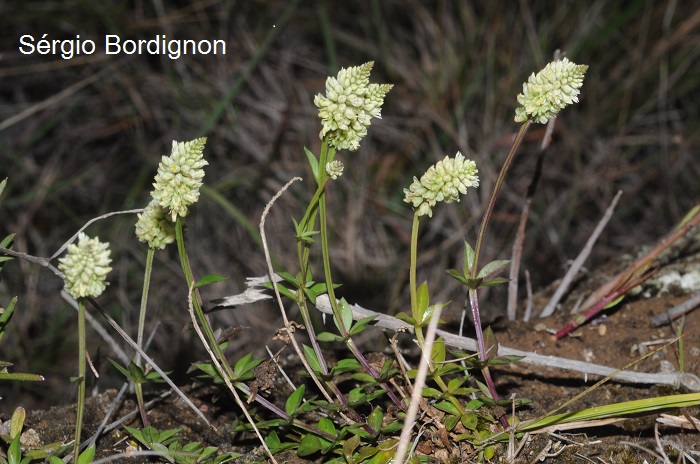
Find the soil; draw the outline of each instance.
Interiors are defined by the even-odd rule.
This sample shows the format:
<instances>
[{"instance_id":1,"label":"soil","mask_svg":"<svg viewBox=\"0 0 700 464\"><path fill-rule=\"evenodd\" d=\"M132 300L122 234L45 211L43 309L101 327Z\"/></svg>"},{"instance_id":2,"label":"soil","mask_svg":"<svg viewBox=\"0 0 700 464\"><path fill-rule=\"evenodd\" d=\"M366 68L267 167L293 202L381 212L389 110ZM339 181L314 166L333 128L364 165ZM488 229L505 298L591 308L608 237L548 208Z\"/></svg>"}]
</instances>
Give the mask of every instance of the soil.
<instances>
[{"instance_id":1,"label":"soil","mask_svg":"<svg viewBox=\"0 0 700 464\"><path fill-rule=\"evenodd\" d=\"M556 341L551 333L570 322L563 309L577 300L578 296L594 288L625 264L620 263L580 281L554 317L526 322L496 321L494 328L499 343L510 347L621 368L647 352L668 345L628 369L644 372L678 370L681 358L685 372L700 374L700 310L689 313L682 322L683 340L683 357L679 352L680 343L669 343L677 336L678 324L651 327L650 317L664 312L687 299L700 285L693 275L700 275L700 253L692 257L679 260L661 269L636 296L629 297L603 317L576 330L572 335ZM673 462L681 452L697 460L700 453L700 431L661 426L655 431L657 414L627 419L614 425L530 436L518 456L517 462L576 462L637 463L658 461L658 443ZM180 428L189 441L197 441L220 448L221 452L237 452L245 455L236 462L265 461L256 439L231 432L231 424L240 420L238 409L219 387L197 385L184 387L184 391L211 422L212 427L207 426L173 394L150 406L149 415L152 425L160 430ZM532 404L517 413L521 419L537 417L577 395L598 380L578 373L517 363L493 371L498 390L503 397L515 396L531 400ZM32 447L54 442L69 443L73 434L75 407L29 412L25 427L25 444ZM674 393L670 387L629 385L610 381L567 408L571 410ZM120 426L102 435L98 442L97 457L115 456L114 462L127 460L122 453L135 449L135 444ZM111 390L89 399L85 420L84 436L88 437L105 417L117 393ZM282 405L290 389L278 379L271 389L270 399ZM131 394L120 402L110 421L134 411L136 406ZM555 288L556 283L534 296L534 307L540 308ZM280 357L288 372L295 372L294 358L290 349ZM276 456L279 462L308 462L289 452ZM438 447L425 446L418 449L431 450L437 463L446 459ZM135 427L141 427L139 416L133 415L124 424ZM153 462L144 457L130 457L127 462ZM691 408L685 413L697 417L699 408ZM454 462L469 462L456 458ZM667 279L669 275L680 280Z\"/></svg>"}]
</instances>

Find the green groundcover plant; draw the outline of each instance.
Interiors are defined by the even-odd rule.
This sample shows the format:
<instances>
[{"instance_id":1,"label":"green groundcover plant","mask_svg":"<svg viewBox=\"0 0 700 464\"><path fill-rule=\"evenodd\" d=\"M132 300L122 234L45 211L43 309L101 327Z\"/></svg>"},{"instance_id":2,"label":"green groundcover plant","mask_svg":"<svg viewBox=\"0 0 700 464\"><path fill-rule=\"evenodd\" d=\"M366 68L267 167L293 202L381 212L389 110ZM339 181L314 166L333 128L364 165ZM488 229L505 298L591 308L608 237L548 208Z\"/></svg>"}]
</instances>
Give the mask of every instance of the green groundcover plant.
<instances>
[{"instance_id":1,"label":"green groundcover plant","mask_svg":"<svg viewBox=\"0 0 700 464\"><path fill-rule=\"evenodd\" d=\"M463 269L446 271L465 286L476 329L478 348L476 354L446 349L445 341L435 335L442 310L449 302L431 302L428 282L417 283L419 223L430 220L439 203L459 202L461 197L479 186L478 166L458 152L437 162L404 190L404 200L413 210L409 266L410 310L398 314L422 351L418 367L411 367L399 353L396 334L391 341L396 356L373 364L356 341L361 333L372 329L375 317L356 318L346 300L336 298L331 266L333 255L329 241L327 195L345 168L340 153L357 151L375 118L380 118L383 103L393 85L369 83L374 62L344 69L326 81L325 92L314 97L321 124L319 154L303 149L316 187L302 216L292 219L298 260L296 269L273 269L264 232L264 220L272 202L266 208L260 226L269 269L267 288L274 291L284 323L278 334L296 351L307 381L293 385L293 392L279 405L257 384L256 370L265 360L227 351L228 343L205 315L198 288L224 280L215 274L196 279L189 260L184 222L199 198L204 176L206 138L173 143L170 156L163 156L153 183L150 202L143 210L120 212L138 215L134 233L145 246L145 270L136 340L132 340L104 311L96 300L108 287L107 278L114 265L109 244L83 232L84 227L50 258L37 258L12 250L12 235L0 242L0 266L13 257L26 259L49 268L65 282L66 297L78 303L78 408L73 445L60 444L40 451L22 450L19 440L25 413L18 409L9 432L1 435L6 445L4 461L12 464L71 455L74 463L92 463L95 443L81 443L86 371L86 311L91 308L105 316L114 329L133 347L135 355L128 363L111 362L133 385L143 428L124 427L140 447L171 462L228 462L238 455L219 453L217 449L186 440L177 429L159 431L150 424L142 389L145 384L163 382L185 397L145 351L144 330L149 308L149 287L155 252L175 243L188 290L188 307L193 326L211 360L193 364L196 379L227 389L246 418L230 426L235 433L255 433L272 463L279 453L292 450L299 456L331 463L378 463L428 462L425 450L416 446L424 434L438 438L450 453L442 458L485 462L499 455L513 459L505 444L525 435L555 425L698 404L698 394L668 396L555 415L555 411L536 420L520 422L517 410L528 401L500 398L490 368L519 361L519 357L494 355L497 344L490 329L482 329L479 296L482 289L508 282L501 274L510 264L506 259L480 264L480 255L492 213L509 168L530 125L547 123L567 106L577 102L587 68L563 58L551 62L524 82L514 120L522 124L503 163L474 242L464 241ZM329 299L334 329L328 330L318 323L315 310L322 296ZM41 381L40 375L11 373L11 362L1 362L0 381ZM15 298L0 313L0 340L18 303ZM282 298L297 306L301 321L289 320ZM313 269L313 254L320 254L322 270ZM299 330L305 331L308 345L299 341ZM66 250L57 267L50 263Z\"/></svg>"}]
</instances>

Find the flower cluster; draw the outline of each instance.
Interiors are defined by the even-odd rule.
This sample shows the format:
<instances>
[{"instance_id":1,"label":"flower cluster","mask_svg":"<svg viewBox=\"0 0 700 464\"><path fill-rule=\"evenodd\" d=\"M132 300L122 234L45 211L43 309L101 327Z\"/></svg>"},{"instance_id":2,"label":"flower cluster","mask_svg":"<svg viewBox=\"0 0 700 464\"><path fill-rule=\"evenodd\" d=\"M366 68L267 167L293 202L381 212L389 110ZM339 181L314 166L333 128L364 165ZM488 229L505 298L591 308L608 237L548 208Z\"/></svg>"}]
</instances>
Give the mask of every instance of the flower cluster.
<instances>
[{"instance_id":1,"label":"flower cluster","mask_svg":"<svg viewBox=\"0 0 700 464\"><path fill-rule=\"evenodd\" d=\"M107 275L112 269L108 266L111 262L109 244L100 242L98 238L90 238L85 234L81 232L78 237L78 242L68 246L66 257L59 259L58 269L65 273L65 290L75 298L96 297L100 295L108 285L105 281Z\"/></svg>"},{"instance_id":2,"label":"flower cluster","mask_svg":"<svg viewBox=\"0 0 700 464\"><path fill-rule=\"evenodd\" d=\"M319 116L322 121L323 127L320 133L320 139L326 138L329 144L338 149L358 150L360 140L366 135L372 117L381 118L381 108L384 98L394 85L388 84L369 84L369 76L374 63L370 61L360 66L341 69L336 78L330 77L326 80L326 96L319 94L315 96L314 103L319 109Z\"/></svg>"},{"instance_id":3,"label":"flower cluster","mask_svg":"<svg viewBox=\"0 0 700 464\"><path fill-rule=\"evenodd\" d=\"M404 201L412 204L418 216L427 215L432 218L432 209L438 201L450 202L459 201L459 194L467 194L467 187L478 187L479 182L478 173L475 162L464 158L459 151L454 158L445 157L445 158L429 168L420 180L414 177L414 182L404 192L406 196Z\"/></svg>"},{"instance_id":4,"label":"flower cluster","mask_svg":"<svg viewBox=\"0 0 700 464\"><path fill-rule=\"evenodd\" d=\"M203 151L207 138L201 138L188 142L173 142L171 156L163 156L155 178L154 189L151 194L156 203L171 215L173 223L177 216L183 217L187 214L189 206L197 201L204 174L203 167L209 163L203 159Z\"/></svg>"},{"instance_id":5,"label":"flower cluster","mask_svg":"<svg viewBox=\"0 0 700 464\"><path fill-rule=\"evenodd\" d=\"M524 122L528 120L544 124L566 106L578 101L579 90L582 85L584 76L588 66L575 64L565 58L551 62L542 70L536 74L532 74L527 82L523 84L523 92L516 97L521 106L516 109L515 122Z\"/></svg>"},{"instance_id":6,"label":"flower cluster","mask_svg":"<svg viewBox=\"0 0 700 464\"><path fill-rule=\"evenodd\" d=\"M335 180L343 174L344 166L342 162L338 160L334 160L331 162L326 164L326 171L328 175L331 179Z\"/></svg>"},{"instance_id":7,"label":"flower cluster","mask_svg":"<svg viewBox=\"0 0 700 464\"><path fill-rule=\"evenodd\" d=\"M163 208L158 203L155 199L148 204L143 213L138 214L138 221L136 224L136 235L140 241L146 243L152 248L162 249L168 244L174 242L175 238L175 225L170 219Z\"/></svg>"}]
</instances>

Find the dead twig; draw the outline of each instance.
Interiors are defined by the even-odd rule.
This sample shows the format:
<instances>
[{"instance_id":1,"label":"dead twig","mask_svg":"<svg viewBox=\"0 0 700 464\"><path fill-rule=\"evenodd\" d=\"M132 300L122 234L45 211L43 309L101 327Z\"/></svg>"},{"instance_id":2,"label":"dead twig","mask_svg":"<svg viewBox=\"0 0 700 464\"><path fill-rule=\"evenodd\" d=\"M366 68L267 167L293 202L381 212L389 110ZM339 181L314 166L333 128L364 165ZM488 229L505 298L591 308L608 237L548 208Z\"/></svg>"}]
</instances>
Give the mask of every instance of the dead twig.
<instances>
[{"instance_id":1,"label":"dead twig","mask_svg":"<svg viewBox=\"0 0 700 464\"><path fill-rule=\"evenodd\" d=\"M661 314L652 317L651 322L654 327L659 327L670 323L675 319L689 312L699 306L700 306L700 291L684 302Z\"/></svg>"},{"instance_id":2,"label":"dead twig","mask_svg":"<svg viewBox=\"0 0 700 464\"><path fill-rule=\"evenodd\" d=\"M667 385L677 388L683 388L693 392L700 392L700 378L693 374L680 372L666 373L643 373L616 369L587 362L523 351L499 345L497 356L522 356L520 363L580 372L586 375L608 376L615 374L612 380L622 383L657 385ZM373 315L375 326L395 331L413 331L406 323L390 315L375 312L356 305L351 304L353 319L357 320ZM441 337L447 345L474 352L478 351L477 340L457 335L441 330L437 330L437 335ZM323 313L332 314L330 302L327 295L320 295L317 300L317 308ZM264 278L260 278L261 287Z\"/></svg>"},{"instance_id":3,"label":"dead twig","mask_svg":"<svg viewBox=\"0 0 700 464\"><path fill-rule=\"evenodd\" d=\"M611 294L631 274L641 269L648 268L655 259L663 252L681 238L687 235L689 231L700 223L700 203L690 211L673 231L665 236L653 250L638 259L608 282L592 293L585 301L582 306L582 312L596 304L596 302Z\"/></svg>"},{"instance_id":4,"label":"dead twig","mask_svg":"<svg viewBox=\"0 0 700 464\"><path fill-rule=\"evenodd\" d=\"M571 284L581 268L590 254L597 240L612 216L614 210L622 194L622 191L618 191L610 205L606 210L603 216L581 251L567 271L559 286L545 307L540 314L542 318L551 316L554 312L557 305L566 292L568 291Z\"/></svg>"}]
</instances>

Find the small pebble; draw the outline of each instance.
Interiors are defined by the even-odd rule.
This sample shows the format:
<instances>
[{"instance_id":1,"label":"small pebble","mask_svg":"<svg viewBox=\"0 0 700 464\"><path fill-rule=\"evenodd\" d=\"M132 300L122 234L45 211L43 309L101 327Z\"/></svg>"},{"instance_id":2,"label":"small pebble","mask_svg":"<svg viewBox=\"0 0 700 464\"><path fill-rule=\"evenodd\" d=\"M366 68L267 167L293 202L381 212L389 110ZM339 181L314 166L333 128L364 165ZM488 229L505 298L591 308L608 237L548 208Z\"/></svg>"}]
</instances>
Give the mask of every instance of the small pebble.
<instances>
[{"instance_id":1,"label":"small pebble","mask_svg":"<svg viewBox=\"0 0 700 464\"><path fill-rule=\"evenodd\" d=\"M667 360L661 360L659 364L659 372L664 373L671 373L675 372L675 369L672 363Z\"/></svg>"}]
</instances>

